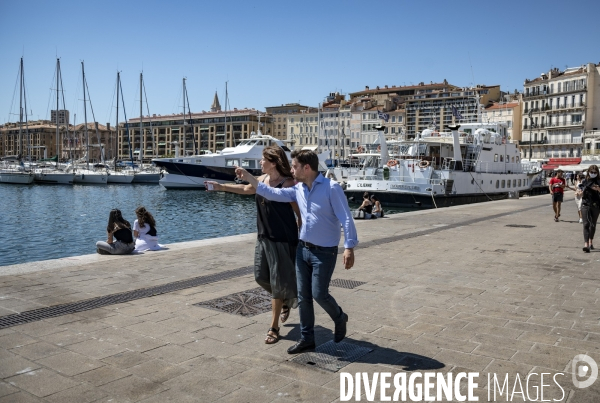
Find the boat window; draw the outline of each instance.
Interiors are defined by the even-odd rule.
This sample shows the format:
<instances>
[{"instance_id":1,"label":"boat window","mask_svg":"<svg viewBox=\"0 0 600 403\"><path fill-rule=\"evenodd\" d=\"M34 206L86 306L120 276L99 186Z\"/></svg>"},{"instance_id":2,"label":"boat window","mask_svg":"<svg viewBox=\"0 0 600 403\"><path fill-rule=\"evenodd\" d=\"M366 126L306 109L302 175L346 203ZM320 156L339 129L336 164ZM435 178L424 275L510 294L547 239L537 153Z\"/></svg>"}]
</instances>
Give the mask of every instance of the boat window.
<instances>
[{"instance_id":1,"label":"boat window","mask_svg":"<svg viewBox=\"0 0 600 403\"><path fill-rule=\"evenodd\" d=\"M494 162L498 162L498 154L495 154L494 157Z\"/></svg>"},{"instance_id":2,"label":"boat window","mask_svg":"<svg viewBox=\"0 0 600 403\"><path fill-rule=\"evenodd\" d=\"M513 187L517 187L517 180L515 179L513 179Z\"/></svg>"},{"instance_id":3,"label":"boat window","mask_svg":"<svg viewBox=\"0 0 600 403\"><path fill-rule=\"evenodd\" d=\"M499 180L497 180L496 183L496 188L499 188Z\"/></svg>"},{"instance_id":4,"label":"boat window","mask_svg":"<svg viewBox=\"0 0 600 403\"><path fill-rule=\"evenodd\" d=\"M506 155L506 161L507 163L511 161L510 160L509 155ZM514 163L514 160L513 161Z\"/></svg>"},{"instance_id":5,"label":"boat window","mask_svg":"<svg viewBox=\"0 0 600 403\"><path fill-rule=\"evenodd\" d=\"M519 179L518 182L518 186L521 187L522 186L521 183L521 179Z\"/></svg>"},{"instance_id":6,"label":"boat window","mask_svg":"<svg viewBox=\"0 0 600 403\"><path fill-rule=\"evenodd\" d=\"M504 188L505 188L505 180L502 180L501 183L501 187Z\"/></svg>"},{"instance_id":7,"label":"boat window","mask_svg":"<svg viewBox=\"0 0 600 403\"><path fill-rule=\"evenodd\" d=\"M512 157L511 160L512 163L516 162L515 161L515 157Z\"/></svg>"},{"instance_id":8,"label":"boat window","mask_svg":"<svg viewBox=\"0 0 600 403\"><path fill-rule=\"evenodd\" d=\"M511 180L508 180L507 183L507 187L510 188L511 186Z\"/></svg>"},{"instance_id":9,"label":"boat window","mask_svg":"<svg viewBox=\"0 0 600 403\"><path fill-rule=\"evenodd\" d=\"M504 160L504 156L502 155L500 155L500 162L503 162Z\"/></svg>"},{"instance_id":10,"label":"boat window","mask_svg":"<svg viewBox=\"0 0 600 403\"><path fill-rule=\"evenodd\" d=\"M227 167L240 166L239 159L226 159L226 164L225 164Z\"/></svg>"},{"instance_id":11,"label":"boat window","mask_svg":"<svg viewBox=\"0 0 600 403\"><path fill-rule=\"evenodd\" d=\"M518 163L519 161L519 156L517 156L515 161Z\"/></svg>"},{"instance_id":12,"label":"boat window","mask_svg":"<svg viewBox=\"0 0 600 403\"><path fill-rule=\"evenodd\" d=\"M241 167L244 168L248 168L252 169L256 168L256 160L242 160L242 164Z\"/></svg>"}]
</instances>

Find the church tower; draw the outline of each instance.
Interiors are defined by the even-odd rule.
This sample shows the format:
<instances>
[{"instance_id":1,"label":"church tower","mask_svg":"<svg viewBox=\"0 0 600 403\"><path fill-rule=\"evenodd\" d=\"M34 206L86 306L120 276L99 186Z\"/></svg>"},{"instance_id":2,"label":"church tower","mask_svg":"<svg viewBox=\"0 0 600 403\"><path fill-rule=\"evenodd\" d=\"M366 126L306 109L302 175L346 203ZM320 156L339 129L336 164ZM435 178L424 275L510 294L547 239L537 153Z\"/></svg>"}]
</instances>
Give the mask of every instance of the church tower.
<instances>
[{"instance_id":1,"label":"church tower","mask_svg":"<svg viewBox=\"0 0 600 403\"><path fill-rule=\"evenodd\" d=\"M221 108L216 90L213 102L211 106L211 112L220 112L221 110Z\"/></svg>"}]
</instances>

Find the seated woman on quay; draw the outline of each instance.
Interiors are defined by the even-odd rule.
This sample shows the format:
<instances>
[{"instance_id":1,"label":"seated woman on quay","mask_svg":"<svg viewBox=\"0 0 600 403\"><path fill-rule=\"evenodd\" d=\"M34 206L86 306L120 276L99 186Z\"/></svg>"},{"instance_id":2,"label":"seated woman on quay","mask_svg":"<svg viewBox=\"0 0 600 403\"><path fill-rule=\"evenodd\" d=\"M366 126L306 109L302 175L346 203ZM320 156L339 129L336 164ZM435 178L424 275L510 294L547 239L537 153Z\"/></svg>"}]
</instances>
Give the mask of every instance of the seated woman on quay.
<instances>
[{"instance_id":1,"label":"seated woman on quay","mask_svg":"<svg viewBox=\"0 0 600 403\"><path fill-rule=\"evenodd\" d=\"M364 214L364 218L367 219L373 218L372 217L373 203L371 203L369 194L370 193L366 192L363 195L363 202L359 208L358 210L363 212Z\"/></svg>"},{"instance_id":2,"label":"seated woman on quay","mask_svg":"<svg viewBox=\"0 0 600 403\"><path fill-rule=\"evenodd\" d=\"M135 210L136 218L133 228L135 239L135 250L138 252L149 250L155 251L160 250L163 246L158 243L158 239L155 220L151 213L146 210L142 205Z\"/></svg>"},{"instance_id":3,"label":"seated woman on quay","mask_svg":"<svg viewBox=\"0 0 600 403\"><path fill-rule=\"evenodd\" d=\"M374 195L370 197L370 199L373 207L372 212L372 214L376 217L383 217L384 213L381 204L375 195Z\"/></svg>"},{"instance_id":4,"label":"seated woman on quay","mask_svg":"<svg viewBox=\"0 0 600 403\"><path fill-rule=\"evenodd\" d=\"M106 254L117 255L130 254L135 248L133 237L131 231L131 224L122 217L121 211L117 209L112 209L109 214L109 219L107 227L107 242L99 241L96 244L98 254Z\"/></svg>"}]
</instances>

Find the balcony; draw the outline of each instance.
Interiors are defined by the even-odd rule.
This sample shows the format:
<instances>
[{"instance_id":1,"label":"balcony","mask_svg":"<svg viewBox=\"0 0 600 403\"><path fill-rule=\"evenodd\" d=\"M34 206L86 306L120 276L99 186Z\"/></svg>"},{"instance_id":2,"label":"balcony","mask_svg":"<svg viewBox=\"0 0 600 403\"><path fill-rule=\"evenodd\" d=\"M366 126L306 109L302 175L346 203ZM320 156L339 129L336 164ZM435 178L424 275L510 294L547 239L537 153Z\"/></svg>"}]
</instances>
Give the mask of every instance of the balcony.
<instances>
[{"instance_id":1,"label":"balcony","mask_svg":"<svg viewBox=\"0 0 600 403\"><path fill-rule=\"evenodd\" d=\"M560 110L571 109L582 108L586 106L586 102L576 102L574 103L563 103L555 105L552 105L552 107L548 109L549 113Z\"/></svg>"},{"instance_id":2,"label":"balcony","mask_svg":"<svg viewBox=\"0 0 600 403\"><path fill-rule=\"evenodd\" d=\"M582 154L585 155L600 155L600 149L584 149L583 151L582 149Z\"/></svg>"},{"instance_id":3,"label":"balcony","mask_svg":"<svg viewBox=\"0 0 600 403\"><path fill-rule=\"evenodd\" d=\"M526 145L538 145L545 144L548 142L545 140L535 140L533 141L521 141L519 142L519 146Z\"/></svg>"},{"instance_id":4,"label":"balcony","mask_svg":"<svg viewBox=\"0 0 600 403\"><path fill-rule=\"evenodd\" d=\"M549 128L570 127L580 127L585 123L582 121L578 122L562 122L548 123L547 126Z\"/></svg>"}]
</instances>

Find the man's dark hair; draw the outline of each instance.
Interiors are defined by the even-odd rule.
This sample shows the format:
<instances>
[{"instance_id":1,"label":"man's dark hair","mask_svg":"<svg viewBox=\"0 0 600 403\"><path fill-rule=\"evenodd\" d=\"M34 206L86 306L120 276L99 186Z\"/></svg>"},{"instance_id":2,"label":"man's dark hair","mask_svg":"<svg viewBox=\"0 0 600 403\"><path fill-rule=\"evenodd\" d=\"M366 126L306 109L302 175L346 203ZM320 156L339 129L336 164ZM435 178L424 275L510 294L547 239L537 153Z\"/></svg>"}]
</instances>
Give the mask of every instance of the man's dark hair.
<instances>
[{"instance_id":1,"label":"man's dark hair","mask_svg":"<svg viewBox=\"0 0 600 403\"><path fill-rule=\"evenodd\" d=\"M291 158L295 159L303 166L308 164L313 172L318 172L318 168L319 162L317 154L311 150L294 150L291 154Z\"/></svg>"}]
</instances>

